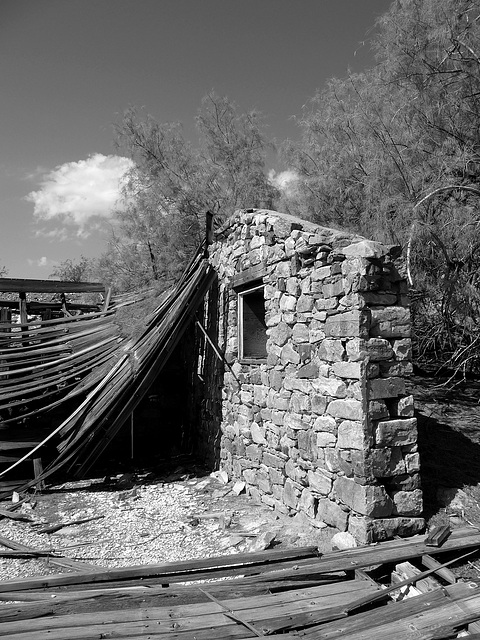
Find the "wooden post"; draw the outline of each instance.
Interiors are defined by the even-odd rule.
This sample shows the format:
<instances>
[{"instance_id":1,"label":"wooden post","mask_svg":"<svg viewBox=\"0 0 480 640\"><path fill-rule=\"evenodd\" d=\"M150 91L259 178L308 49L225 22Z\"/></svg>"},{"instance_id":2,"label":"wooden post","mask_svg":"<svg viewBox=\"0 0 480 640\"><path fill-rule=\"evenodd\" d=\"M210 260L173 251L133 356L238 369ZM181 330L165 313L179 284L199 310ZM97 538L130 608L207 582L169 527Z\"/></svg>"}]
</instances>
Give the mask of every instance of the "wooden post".
<instances>
[{"instance_id":1,"label":"wooden post","mask_svg":"<svg viewBox=\"0 0 480 640\"><path fill-rule=\"evenodd\" d=\"M36 479L41 476L43 472L43 468L42 461L40 457L36 457L38 458L33 458L33 462L34 478ZM37 489L37 490L41 490L45 488L45 484L43 480L39 480L39 482L35 485Z\"/></svg>"},{"instance_id":2,"label":"wooden post","mask_svg":"<svg viewBox=\"0 0 480 640\"><path fill-rule=\"evenodd\" d=\"M3 307L0 310L0 333L7 333L11 331L10 327L2 327L1 324L3 323L7 324L11 324L11 309ZM2 372L1 379L5 379L9 376L3 375L2 373L8 371L8 366L0 366L0 372ZM0 365L6 364L8 362L5 360L0 360Z\"/></svg>"},{"instance_id":3,"label":"wooden post","mask_svg":"<svg viewBox=\"0 0 480 640\"><path fill-rule=\"evenodd\" d=\"M20 323L22 326L22 330L26 329L26 326L28 322L27 310L26 293L22 291L19 294L19 305L20 319Z\"/></svg>"},{"instance_id":4,"label":"wooden post","mask_svg":"<svg viewBox=\"0 0 480 640\"><path fill-rule=\"evenodd\" d=\"M204 257L208 257L208 246L212 244L213 240L213 213L210 211L206 211L206 233L205 248Z\"/></svg>"},{"instance_id":5,"label":"wooden post","mask_svg":"<svg viewBox=\"0 0 480 640\"><path fill-rule=\"evenodd\" d=\"M134 412L133 409L130 415L130 430L131 450L131 458L133 461L134 457Z\"/></svg>"}]
</instances>

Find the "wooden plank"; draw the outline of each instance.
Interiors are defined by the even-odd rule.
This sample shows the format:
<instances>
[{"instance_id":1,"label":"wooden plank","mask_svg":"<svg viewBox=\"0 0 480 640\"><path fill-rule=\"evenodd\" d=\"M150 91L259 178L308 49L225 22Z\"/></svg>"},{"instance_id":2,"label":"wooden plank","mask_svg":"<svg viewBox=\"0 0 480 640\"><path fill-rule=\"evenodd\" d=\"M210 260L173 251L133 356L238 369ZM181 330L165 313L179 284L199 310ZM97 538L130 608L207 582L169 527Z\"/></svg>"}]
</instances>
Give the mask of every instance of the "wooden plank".
<instances>
[{"instance_id":1,"label":"wooden plank","mask_svg":"<svg viewBox=\"0 0 480 640\"><path fill-rule=\"evenodd\" d=\"M435 568L437 569L436 574L447 582L451 584L455 584L458 580L454 573L449 569L445 567L442 568L440 563L436 559L429 555L422 555L422 564L428 568L432 569Z\"/></svg>"},{"instance_id":2,"label":"wooden plank","mask_svg":"<svg viewBox=\"0 0 480 640\"><path fill-rule=\"evenodd\" d=\"M433 546L437 547L441 546L451 533L451 529L448 524L434 527L433 531L430 531L424 543L428 546Z\"/></svg>"},{"instance_id":3,"label":"wooden plank","mask_svg":"<svg viewBox=\"0 0 480 640\"><path fill-rule=\"evenodd\" d=\"M79 561L73 560L69 558L57 556L56 557L48 556L48 563L52 565L76 571L84 571L88 569L92 569L93 565ZM35 549L31 547L18 543L3 536L0 536L0 544L15 551L32 552L37 553Z\"/></svg>"},{"instance_id":4,"label":"wooden plank","mask_svg":"<svg viewBox=\"0 0 480 640\"><path fill-rule=\"evenodd\" d=\"M457 584L422 595L368 611L357 613L343 620L337 621L303 630L302 634L315 640L333 640L339 638L353 640L369 640L374 638L382 638L381 634L385 632L385 638L395 639L395 629L399 631L398 640L402 637L398 625L403 621L432 612L434 621L439 611L444 611L449 605L459 602L462 606L464 601L470 597L478 598L480 593L479 587L474 583L457 583ZM410 640L421 638L417 633L417 629L413 626L410 630L410 635L402 636ZM377 628L382 631L377 634Z\"/></svg>"},{"instance_id":5,"label":"wooden plank","mask_svg":"<svg viewBox=\"0 0 480 640\"><path fill-rule=\"evenodd\" d=\"M46 293L75 293L80 292L84 293L89 292L105 292L105 287L102 283L80 282L73 282L50 280L22 279L7 278L0 278L0 292Z\"/></svg>"},{"instance_id":6,"label":"wooden plank","mask_svg":"<svg viewBox=\"0 0 480 640\"><path fill-rule=\"evenodd\" d=\"M267 273L267 265L265 261L259 264L244 270L234 275L231 282L233 288L235 289L247 284L252 283L257 280L261 280Z\"/></svg>"},{"instance_id":7,"label":"wooden plank","mask_svg":"<svg viewBox=\"0 0 480 640\"><path fill-rule=\"evenodd\" d=\"M97 583L112 580L118 580L154 576L166 583L171 579L177 577L180 582L190 579L196 579L199 573L207 572L213 578L215 574L228 575L229 570L235 569L244 573L250 568L257 572L266 571L272 565L272 570L280 568L282 564L290 561L296 563L303 558L319 557L317 547L306 547L287 550L271 550L263 552L238 554L213 558L153 565L146 565L108 569L100 568L93 572L71 575L60 574L49 576L42 576L5 581L0 583L0 591L9 591L88 583Z\"/></svg>"},{"instance_id":8,"label":"wooden plank","mask_svg":"<svg viewBox=\"0 0 480 640\"><path fill-rule=\"evenodd\" d=\"M11 591L67 585L108 582L152 577L164 584L232 575L258 573L258 582L268 578L268 570L275 573L274 579L295 577L299 579L303 576L365 568L372 565L399 561L424 555L428 549L424 543L425 536L416 536L410 539L390 541L349 550L333 552L319 558L316 548L295 549L285 552L272 550L253 554L239 554L214 558L165 564L159 564L98 570L82 574L45 576L21 579L0 583L0 591ZM480 534L477 529L470 528L454 531L442 547L435 549L436 553L480 547ZM282 563L291 564L282 570Z\"/></svg>"},{"instance_id":9,"label":"wooden plank","mask_svg":"<svg viewBox=\"0 0 480 640\"><path fill-rule=\"evenodd\" d=\"M378 587L365 582L352 580L341 584L323 586L306 590L296 590L279 594L204 602L196 604L142 608L131 608L114 611L92 611L81 614L73 614L61 616L3 622L1 627L2 633L22 633L25 629L35 633L35 638L43 638L42 633L47 632L49 638L56 638L55 630L71 629L74 637L84 637L79 628L85 628L84 633L92 633L97 625L103 625L105 634L116 625L124 629L135 630L135 623L144 621L155 622L155 629L168 631L174 621L175 630L195 630L199 629L229 627L231 623L226 612L233 613L236 619L261 631L261 635L270 634L275 627L282 627L291 622L299 615L319 616L326 612L340 611L360 593L367 591L377 591ZM16 610L19 615L23 615L25 605L13 605L5 607L13 616Z\"/></svg>"}]
</instances>

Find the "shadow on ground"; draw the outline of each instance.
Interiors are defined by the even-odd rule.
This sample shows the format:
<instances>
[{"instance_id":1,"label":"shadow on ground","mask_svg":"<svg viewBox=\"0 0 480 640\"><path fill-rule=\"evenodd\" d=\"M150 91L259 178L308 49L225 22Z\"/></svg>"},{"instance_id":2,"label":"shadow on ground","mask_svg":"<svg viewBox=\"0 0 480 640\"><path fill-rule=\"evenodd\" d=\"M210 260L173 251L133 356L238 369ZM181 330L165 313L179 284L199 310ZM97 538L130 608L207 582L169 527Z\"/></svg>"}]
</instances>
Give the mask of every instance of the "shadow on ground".
<instances>
[{"instance_id":1,"label":"shadow on ground","mask_svg":"<svg viewBox=\"0 0 480 640\"><path fill-rule=\"evenodd\" d=\"M415 377L413 391L416 400L418 427L418 441L421 460L421 472L425 506L425 515L427 519L438 512L443 506L438 498L438 490L444 488L475 488L480 485L480 409L479 405L480 383L476 381L470 381L449 389L443 387L438 379Z\"/></svg>"}]
</instances>

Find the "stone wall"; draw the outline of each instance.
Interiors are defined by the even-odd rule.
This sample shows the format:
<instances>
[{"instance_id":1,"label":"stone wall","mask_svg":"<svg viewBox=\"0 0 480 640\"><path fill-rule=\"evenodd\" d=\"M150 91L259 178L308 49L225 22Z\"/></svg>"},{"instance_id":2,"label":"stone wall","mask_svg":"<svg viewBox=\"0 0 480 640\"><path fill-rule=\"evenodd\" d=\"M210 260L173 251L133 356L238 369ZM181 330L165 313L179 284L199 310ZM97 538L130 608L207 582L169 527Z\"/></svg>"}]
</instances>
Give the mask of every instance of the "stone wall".
<instances>
[{"instance_id":1,"label":"stone wall","mask_svg":"<svg viewBox=\"0 0 480 640\"><path fill-rule=\"evenodd\" d=\"M283 513L303 512L315 523L325 523L351 533L360 541L368 542L398 535L410 535L423 529L416 423L413 413L413 398L406 392L405 379L411 371L410 317L406 284L397 269L399 249L271 211L251 210L235 214L219 232L210 250L210 259L218 273L221 308L219 341L231 366L224 375L221 439L221 466L231 477L244 479L251 495ZM264 283L267 358L247 363L238 360L237 300L238 284Z\"/></svg>"}]
</instances>

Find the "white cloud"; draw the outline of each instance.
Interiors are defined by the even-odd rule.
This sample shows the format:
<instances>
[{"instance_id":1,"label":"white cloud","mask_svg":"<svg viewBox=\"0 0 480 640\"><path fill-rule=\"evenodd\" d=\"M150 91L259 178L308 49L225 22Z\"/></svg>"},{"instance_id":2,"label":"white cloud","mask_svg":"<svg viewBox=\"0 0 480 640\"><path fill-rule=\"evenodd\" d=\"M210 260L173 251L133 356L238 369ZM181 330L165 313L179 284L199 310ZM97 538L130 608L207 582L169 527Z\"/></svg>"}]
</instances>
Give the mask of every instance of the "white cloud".
<instances>
[{"instance_id":1,"label":"white cloud","mask_svg":"<svg viewBox=\"0 0 480 640\"><path fill-rule=\"evenodd\" d=\"M75 228L77 235L85 237L91 233L92 228L99 219L108 219L119 198L123 175L134 165L130 159L119 156L107 156L95 153L86 159L61 165L43 176L39 190L32 192L25 198L34 204L34 215L38 222L59 223ZM38 235L49 235L61 238L61 230L56 229L40 231Z\"/></svg>"},{"instance_id":2,"label":"white cloud","mask_svg":"<svg viewBox=\"0 0 480 640\"><path fill-rule=\"evenodd\" d=\"M31 266L40 267L50 267L57 263L53 260L49 260L46 256L42 256L41 258L37 259L27 259L27 263Z\"/></svg>"},{"instance_id":3,"label":"white cloud","mask_svg":"<svg viewBox=\"0 0 480 640\"><path fill-rule=\"evenodd\" d=\"M275 172L275 170L271 170L268 176L271 183L283 193L288 193L294 190L298 181L299 177L297 173L293 170L287 170L280 172Z\"/></svg>"}]
</instances>

